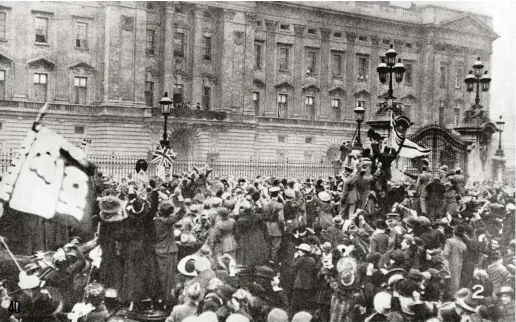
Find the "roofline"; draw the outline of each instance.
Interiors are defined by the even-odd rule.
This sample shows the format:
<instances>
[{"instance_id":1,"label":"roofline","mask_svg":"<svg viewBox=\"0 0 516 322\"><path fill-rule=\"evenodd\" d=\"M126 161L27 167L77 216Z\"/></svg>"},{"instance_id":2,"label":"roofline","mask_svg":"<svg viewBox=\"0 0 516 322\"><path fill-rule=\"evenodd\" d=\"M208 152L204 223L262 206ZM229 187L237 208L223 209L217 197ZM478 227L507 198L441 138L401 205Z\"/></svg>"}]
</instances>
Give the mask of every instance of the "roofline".
<instances>
[{"instance_id":1,"label":"roofline","mask_svg":"<svg viewBox=\"0 0 516 322\"><path fill-rule=\"evenodd\" d=\"M422 9L430 7L444 9L457 12L468 13L475 15L491 18L492 19L493 17L489 15L485 14L479 13L463 10L442 6L431 4L425 4L427 5L416 6L416 10L418 9Z\"/></svg>"}]
</instances>

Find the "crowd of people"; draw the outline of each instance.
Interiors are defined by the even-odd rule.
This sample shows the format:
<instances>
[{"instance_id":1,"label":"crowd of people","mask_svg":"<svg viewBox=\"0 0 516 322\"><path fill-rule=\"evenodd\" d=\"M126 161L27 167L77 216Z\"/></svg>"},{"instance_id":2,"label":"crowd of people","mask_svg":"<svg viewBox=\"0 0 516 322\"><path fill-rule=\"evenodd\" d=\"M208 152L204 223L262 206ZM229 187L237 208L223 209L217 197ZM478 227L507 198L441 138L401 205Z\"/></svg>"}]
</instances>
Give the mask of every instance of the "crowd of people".
<instances>
[{"instance_id":1,"label":"crowd of people","mask_svg":"<svg viewBox=\"0 0 516 322\"><path fill-rule=\"evenodd\" d=\"M221 178L213 176L208 166L164 179L153 177L148 179L141 168L139 174L119 182L98 180L98 230L94 241L102 249L102 259L98 268L92 270L84 301L90 309L79 321L107 321L114 307L122 305L130 312L144 312L153 308L167 312L166 322L195 321L266 322L378 322L483 321L502 322L515 321L514 295L515 243L515 195L513 187L486 183L468 183L461 170L441 166L436 174L432 174L424 161L417 174L405 172L405 182L383 181L369 158L363 157L351 167L345 165L341 175L327 178L287 179L267 177L245 178Z\"/></svg>"}]
</instances>

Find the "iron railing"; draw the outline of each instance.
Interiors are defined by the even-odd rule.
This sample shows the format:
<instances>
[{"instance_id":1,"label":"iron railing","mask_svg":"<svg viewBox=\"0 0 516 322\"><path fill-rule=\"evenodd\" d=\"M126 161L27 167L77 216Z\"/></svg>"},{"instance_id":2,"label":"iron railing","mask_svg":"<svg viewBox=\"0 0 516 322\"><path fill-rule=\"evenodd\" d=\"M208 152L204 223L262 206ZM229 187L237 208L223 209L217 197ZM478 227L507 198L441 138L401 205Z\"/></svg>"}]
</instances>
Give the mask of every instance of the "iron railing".
<instances>
[{"instance_id":1,"label":"iron railing","mask_svg":"<svg viewBox=\"0 0 516 322\"><path fill-rule=\"evenodd\" d=\"M294 179L316 178L334 176L334 165L326 160L315 161L283 160L241 159L225 159L221 158L211 159L176 159L169 173L182 175L183 173L191 170L194 166L198 168L208 164L213 170L212 175L224 178L232 177L252 179L258 176ZM147 156L113 155L88 155L88 159L95 164L97 168L97 172L102 172L103 175L111 177L115 180L119 180L135 174L135 165L138 159L148 160L150 166L148 170L148 175L156 175L156 169ZM0 174L3 175L6 171L15 153L4 153L0 155Z\"/></svg>"}]
</instances>

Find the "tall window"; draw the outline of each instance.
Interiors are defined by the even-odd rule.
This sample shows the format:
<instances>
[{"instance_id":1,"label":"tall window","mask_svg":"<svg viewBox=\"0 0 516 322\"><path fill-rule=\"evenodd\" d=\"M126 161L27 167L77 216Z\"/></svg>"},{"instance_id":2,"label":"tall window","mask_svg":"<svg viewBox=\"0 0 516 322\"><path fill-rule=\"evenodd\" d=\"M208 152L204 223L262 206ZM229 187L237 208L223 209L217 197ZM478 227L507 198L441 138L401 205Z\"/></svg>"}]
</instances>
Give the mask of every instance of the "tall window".
<instances>
[{"instance_id":1,"label":"tall window","mask_svg":"<svg viewBox=\"0 0 516 322\"><path fill-rule=\"evenodd\" d=\"M146 53L152 55L156 54L155 53L155 30L149 29L147 29L146 32Z\"/></svg>"},{"instance_id":2,"label":"tall window","mask_svg":"<svg viewBox=\"0 0 516 322\"><path fill-rule=\"evenodd\" d=\"M334 77L342 77L343 71L343 55L339 53L334 53L332 56L332 72Z\"/></svg>"},{"instance_id":3,"label":"tall window","mask_svg":"<svg viewBox=\"0 0 516 322\"><path fill-rule=\"evenodd\" d=\"M404 64L406 69L405 72L405 85L412 85L412 79L413 67L411 63L406 63Z\"/></svg>"},{"instance_id":4,"label":"tall window","mask_svg":"<svg viewBox=\"0 0 516 322\"><path fill-rule=\"evenodd\" d=\"M455 88L460 88L463 81L463 73L461 68L458 68L456 73L455 82Z\"/></svg>"},{"instance_id":5,"label":"tall window","mask_svg":"<svg viewBox=\"0 0 516 322\"><path fill-rule=\"evenodd\" d=\"M446 66L441 66L440 69L440 86L441 88L445 88L446 84Z\"/></svg>"},{"instance_id":6,"label":"tall window","mask_svg":"<svg viewBox=\"0 0 516 322\"><path fill-rule=\"evenodd\" d=\"M459 125L460 121L461 110L459 108L455 108L454 111L454 125L457 126Z\"/></svg>"},{"instance_id":7,"label":"tall window","mask_svg":"<svg viewBox=\"0 0 516 322\"><path fill-rule=\"evenodd\" d=\"M46 101L47 97L47 74L38 73L34 73L34 82L35 100L38 101Z\"/></svg>"},{"instance_id":8,"label":"tall window","mask_svg":"<svg viewBox=\"0 0 516 322\"><path fill-rule=\"evenodd\" d=\"M305 104L308 112L309 118L311 120L315 120L315 97L311 96L306 96L305 100Z\"/></svg>"},{"instance_id":9,"label":"tall window","mask_svg":"<svg viewBox=\"0 0 516 322\"><path fill-rule=\"evenodd\" d=\"M255 69L261 69L262 67L262 54L263 44L260 42L255 42L254 46L255 50Z\"/></svg>"},{"instance_id":10,"label":"tall window","mask_svg":"<svg viewBox=\"0 0 516 322\"><path fill-rule=\"evenodd\" d=\"M331 103L334 119L337 121L341 121L341 99L334 99L336 98L332 99Z\"/></svg>"},{"instance_id":11,"label":"tall window","mask_svg":"<svg viewBox=\"0 0 516 322\"><path fill-rule=\"evenodd\" d=\"M361 79L365 79L367 78L368 66L368 61L366 56L359 56L358 59L358 78Z\"/></svg>"},{"instance_id":12,"label":"tall window","mask_svg":"<svg viewBox=\"0 0 516 322\"><path fill-rule=\"evenodd\" d=\"M150 81L146 81L145 84L145 97L146 105L152 107L154 104L154 82Z\"/></svg>"},{"instance_id":13,"label":"tall window","mask_svg":"<svg viewBox=\"0 0 516 322\"><path fill-rule=\"evenodd\" d=\"M260 93L258 92L253 92L253 100L255 116L259 116L260 110Z\"/></svg>"},{"instance_id":14,"label":"tall window","mask_svg":"<svg viewBox=\"0 0 516 322\"><path fill-rule=\"evenodd\" d=\"M284 71L288 71L289 69L289 47L283 46L281 47L280 48L279 67L280 70Z\"/></svg>"},{"instance_id":15,"label":"tall window","mask_svg":"<svg viewBox=\"0 0 516 322\"><path fill-rule=\"evenodd\" d=\"M211 105L211 88L209 87L204 86L203 88L202 105L206 110L209 110Z\"/></svg>"},{"instance_id":16,"label":"tall window","mask_svg":"<svg viewBox=\"0 0 516 322\"><path fill-rule=\"evenodd\" d=\"M6 74L5 70L0 70L0 99L5 99L5 82Z\"/></svg>"},{"instance_id":17,"label":"tall window","mask_svg":"<svg viewBox=\"0 0 516 322\"><path fill-rule=\"evenodd\" d=\"M307 74L311 74L316 73L317 69L317 51L312 50L308 50L307 53L307 63L306 61L307 69Z\"/></svg>"},{"instance_id":18,"label":"tall window","mask_svg":"<svg viewBox=\"0 0 516 322\"><path fill-rule=\"evenodd\" d=\"M75 47L78 48L82 48L86 49L87 47L87 35L88 23L78 22L76 24L76 32Z\"/></svg>"},{"instance_id":19,"label":"tall window","mask_svg":"<svg viewBox=\"0 0 516 322\"><path fill-rule=\"evenodd\" d=\"M278 97L278 117L280 117L287 118L288 106L288 95L286 94L279 94Z\"/></svg>"},{"instance_id":20,"label":"tall window","mask_svg":"<svg viewBox=\"0 0 516 322\"><path fill-rule=\"evenodd\" d=\"M182 33L175 33L174 38L174 56L177 57L184 57L185 55L185 46L184 41L185 35Z\"/></svg>"},{"instance_id":21,"label":"tall window","mask_svg":"<svg viewBox=\"0 0 516 322\"><path fill-rule=\"evenodd\" d=\"M74 87L75 91L75 104L86 104L87 96L87 78L85 77L75 77Z\"/></svg>"},{"instance_id":22,"label":"tall window","mask_svg":"<svg viewBox=\"0 0 516 322\"><path fill-rule=\"evenodd\" d=\"M4 12L0 12L0 39L6 39L6 13Z\"/></svg>"},{"instance_id":23,"label":"tall window","mask_svg":"<svg viewBox=\"0 0 516 322\"><path fill-rule=\"evenodd\" d=\"M203 56L204 60L206 60L210 61L211 59L211 53L212 49L211 42L211 37L202 37L204 38L203 41L204 48L203 49Z\"/></svg>"},{"instance_id":24,"label":"tall window","mask_svg":"<svg viewBox=\"0 0 516 322\"><path fill-rule=\"evenodd\" d=\"M36 17L36 27L35 38L35 42L40 43L48 43L48 18Z\"/></svg>"}]
</instances>

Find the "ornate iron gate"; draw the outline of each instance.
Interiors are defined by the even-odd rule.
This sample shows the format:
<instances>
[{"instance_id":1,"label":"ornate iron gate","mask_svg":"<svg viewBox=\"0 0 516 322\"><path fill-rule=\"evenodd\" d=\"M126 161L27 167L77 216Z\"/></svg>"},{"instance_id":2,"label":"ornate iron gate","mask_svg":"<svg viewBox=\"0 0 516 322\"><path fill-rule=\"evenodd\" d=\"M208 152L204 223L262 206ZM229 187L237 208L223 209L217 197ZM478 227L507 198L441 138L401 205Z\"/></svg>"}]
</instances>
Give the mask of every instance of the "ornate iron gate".
<instances>
[{"instance_id":1,"label":"ornate iron gate","mask_svg":"<svg viewBox=\"0 0 516 322\"><path fill-rule=\"evenodd\" d=\"M450 131L436 124L430 124L422 127L414 134L409 137L409 139L423 147L430 149L431 151L427 157L430 162L429 170L435 173L441 165L447 165L450 170L460 167L467 176L468 153L467 150L467 143L464 142ZM412 167L415 167L417 160L413 160Z\"/></svg>"}]
</instances>

